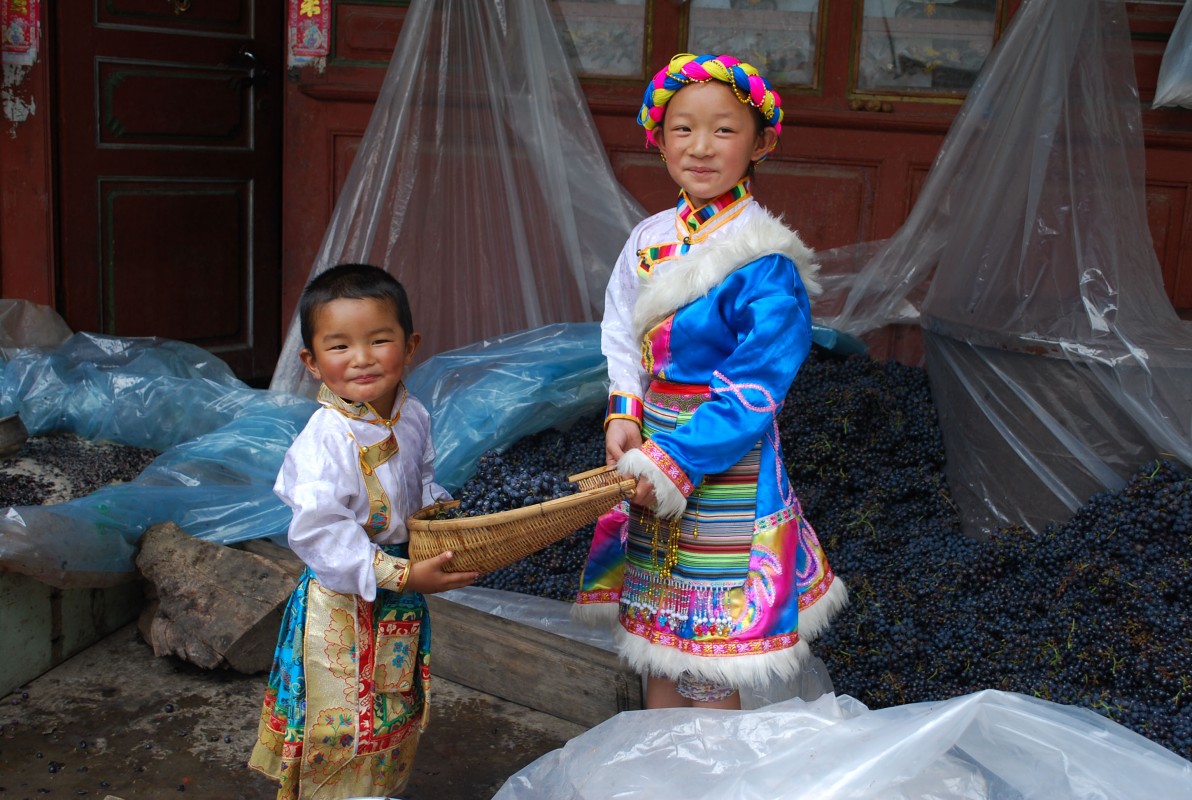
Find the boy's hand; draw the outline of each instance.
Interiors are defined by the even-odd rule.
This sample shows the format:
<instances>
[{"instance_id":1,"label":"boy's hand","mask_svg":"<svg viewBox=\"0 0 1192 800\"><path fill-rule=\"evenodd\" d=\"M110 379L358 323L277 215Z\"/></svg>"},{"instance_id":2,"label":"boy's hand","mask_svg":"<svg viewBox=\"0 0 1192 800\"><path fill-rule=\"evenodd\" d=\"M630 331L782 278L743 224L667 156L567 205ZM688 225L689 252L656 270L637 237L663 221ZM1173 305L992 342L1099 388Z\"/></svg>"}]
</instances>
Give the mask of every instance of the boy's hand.
<instances>
[{"instance_id":1,"label":"boy's hand","mask_svg":"<svg viewBox=\"0 0 1192 800\"><path fill-rule=\"evenodd\" d=\"M615 466L620 458L626 451L640 447L642 443L641 431L640 427L635 421L626 419L614 419L609 421L606 431L606 466Z\"/></svg>"},{"instance_id":2,"label":"boy's hand","mask_svg":"<svg viewBox=\"0 0 1192 800\"><path fill-rule=\"evenodd\" d=\"M405 588L425 594L431 594L471 585L480 574L476 572L445 572L444 567L453 557L452 551L445 551L432 558L413 562L410 567L410 571Z\"/></svg>"}]
</instances>

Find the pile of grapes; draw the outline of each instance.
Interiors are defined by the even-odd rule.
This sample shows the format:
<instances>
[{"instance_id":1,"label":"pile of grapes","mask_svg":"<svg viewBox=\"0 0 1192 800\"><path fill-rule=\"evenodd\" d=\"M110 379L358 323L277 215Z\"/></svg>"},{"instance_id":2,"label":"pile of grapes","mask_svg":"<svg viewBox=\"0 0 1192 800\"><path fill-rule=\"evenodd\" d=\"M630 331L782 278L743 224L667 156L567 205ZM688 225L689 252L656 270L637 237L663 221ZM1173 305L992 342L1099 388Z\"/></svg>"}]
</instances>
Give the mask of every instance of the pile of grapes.
<instances>
[{"instance_id":1,"label":"pile of grapes","mask_svg":"<svg viewBox=\"0 0 1192 800\"><path fill-rule=\"evenodd\" d=\"M871 708L952 697L991 687L1096 710L1187 758L1192 758L1192 599L1186 585L1192 572L1192 476L1172 462L1145 464L1123 490L1096 495L1066 523L1039 532L1006 527L984 543L964 536L943 475L944 451L925 370L863 357L838 358L814 349L786 400L778 423L788 472L833 567L848 585L852 601L814 646L827 664L837 693L853 695ZM551 432L525 438L500 454L488 453L462 495L496 510L523 504L541 476L544 491L566 476L604 463L600 419L580 420L567 433ZM482 577L478 584L564 600L573 600L592 530L590 526L516 564Z\"/></svg>"},{"instance_id":2,"label":"pile of grapes","mask_svg":"<svg viewBox=\"0 0 1192 800\"><path fill-rule=\"evenodd\" d=\"M0 508L11 506L29 506L58 503L86 496L110 484L134 480L158 455L152 450L106 442L89 441L74 434L61 433L30 437L16 454L0 459Z\"/></svg>"},{"instance_id":3,"label":"pile of grapes","mask_svg":"<svg viewBox=\"0 0 1192 800\"><path fill-rule=\"evenodd\" d=\"M491 451L479 457L476 472L455 495L462 516L492 513L546 501L574 493L579 488L566 480L568 476L603 466L605 462L603 418L593 416L578 421L566 432L546 431L522 439L502 453ZM565 537L554 544L500 570L481 576L476 585L568 601L574 600L594 528L594 523Z\"/></svg>"}]
</instances>

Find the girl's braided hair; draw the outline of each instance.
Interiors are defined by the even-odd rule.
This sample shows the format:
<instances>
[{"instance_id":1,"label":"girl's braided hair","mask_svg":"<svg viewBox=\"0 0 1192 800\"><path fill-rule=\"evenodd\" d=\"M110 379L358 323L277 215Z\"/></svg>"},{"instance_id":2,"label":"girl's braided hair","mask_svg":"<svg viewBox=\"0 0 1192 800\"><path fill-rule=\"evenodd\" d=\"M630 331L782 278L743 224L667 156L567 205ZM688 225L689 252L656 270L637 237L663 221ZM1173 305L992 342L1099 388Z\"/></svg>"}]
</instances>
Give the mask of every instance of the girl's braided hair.
<instances>
[{"instance_id":1,"label":"girl's braided hair","mask_svg":"<svg viewBox=\"0 0 1192 800\"><path fill-rule=\"evenodd\" d=\"M648 145L658 146L655 137L655 130L662 121L667 103L676 92L688 84L718 80L728 85L740 101L755 108L760 114L765 124L773 127L776 134L780 134L783 115L780 97L767 80L761 76L756 68L729 55L696 55L684 53L673 56L667 67L659 71L646 87L643 104L638 114L637 123L645 128Z\"/></svg>"}]
</instances>

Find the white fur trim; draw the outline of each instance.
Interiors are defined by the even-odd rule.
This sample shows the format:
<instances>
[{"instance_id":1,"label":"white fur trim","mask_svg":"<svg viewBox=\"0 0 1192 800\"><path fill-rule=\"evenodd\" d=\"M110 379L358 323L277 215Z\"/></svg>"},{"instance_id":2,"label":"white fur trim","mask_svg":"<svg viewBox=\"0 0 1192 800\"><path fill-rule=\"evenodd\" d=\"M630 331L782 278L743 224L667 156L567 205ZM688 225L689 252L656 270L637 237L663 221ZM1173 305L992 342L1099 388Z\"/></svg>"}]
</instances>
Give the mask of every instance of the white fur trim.
<instances>
[{"instance_id":1,"label":"white fur trim","mask_svg":"<svg viewBox=\"0 0 1192 800\"><path fill-rule=\"evenodd\" d=\"M619 602L601 602L599 603L573 603L570 612L570 616L573 621L587 626L612 630L618 627Z\"/></svg>"},{"instance_id":2,"label":"white fur trim","mask_svg":"<svg viewBox=\"0 0 1192 800\"><path fill-rule=\"evenodd\" d=\"M838 576L834 576L832 582L825 593L808 608L799 612L798 623L798 628L800 636L803 641L810 642L817 638L828 626L837 613L848 604L849 598L846 586Z\"/></svg>"},{"instance_id":3,"label":"white fur trim","mask_svg":"<svg viewBox=\"0 0 1192 800\"><path fill-rule=\"evenodd\" d=\"M657 516L663 519L676 519L682 516L687 504L687 499L662 469L639 449L635 448L625 452L618 461L617 468L619 473L649 480L653 484L656 500L654 510Z\"/></svg>"},{"instance_id":4,"label":"white fur trim","mask_svg":"<svg viewBox=\"0 0 1192 800\"><path fill-rule=\"evenodd\" d=\"M633 325L639 337L674 311L707 294L732 272L766 255L781 254L791 259L795 264L808 295L814 297L822 291L816 277L820 267L814 260L814 252L803 243L798 234L785 226L780 219L759 208L758 212L726 236L715 238L679 259L681 267L676 263L671 268L654 276L642 285L634 308Z\"/></svg>"},{"instance_id":5,"label":"white fur trim","mask_svg":"<svg viewBox=\"0 0 1192 800\"><path fill-rule=\"evenodd\" d=\"M651 643L617 625L614 634L616 647L622 659L636 672L675 679L686 671L702 679L735 687L749 686L762 687L774 680L789 681L797 677L810 655L809 643L827 628L831 620L848 602L848 593L843 581L836 577L823 596L808 609L799 613L799 643L785 650L741 656L707 657L694 655Z\"/></svg>"},{"instance_id":6,"label":"white fur trim","mask_svg":"<svg viewBox=\"0 0 1192 800\"><path fill-rule=\"evenodd\" d=\"M619 626L615 634L616 645L622 659L636 672L674 679L687 672L701 679L735 687L750 686L764 686L774 679L788 681L798 676L810 655L810 648L801 638L792 648L750 655L709 657L696 655L653 644Z\"/></svg>"}]
</instances>

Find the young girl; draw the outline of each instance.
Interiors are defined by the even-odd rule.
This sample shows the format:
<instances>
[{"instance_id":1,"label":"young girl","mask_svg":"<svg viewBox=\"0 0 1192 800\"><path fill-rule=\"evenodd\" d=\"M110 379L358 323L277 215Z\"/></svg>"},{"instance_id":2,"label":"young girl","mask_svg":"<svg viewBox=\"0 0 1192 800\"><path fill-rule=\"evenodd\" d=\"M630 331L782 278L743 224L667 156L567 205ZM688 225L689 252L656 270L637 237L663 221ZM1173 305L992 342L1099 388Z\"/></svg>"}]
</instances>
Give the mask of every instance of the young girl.
<instances>
[{"instance_id":1,"label":"young girl","mask_svg":"<svg viewBox=\"0 0 1192 800\"><path fill-rule=\"evenodd\" d=\"M619 653L647 676L647 707L697 706L740 708L739 686L794 677L809 653L807 644L848 600L843 582L835 577L788 481L780 448L776 416L811 343L809 292L819 292L812 255L798 237L752 199L750 180L755 167L776 145L783 121L779 96L754 68L730 56L680 54L649 84L638 119L680 190L676 210L659 213L635 226L609 280L601 337L611 383L606 429L607 462L639 480L628 509L615 510L599 522L576 608L581 618L616 611Z\"/></svg>"},{"instance_id":2,"label":"young girl","mask_svg":"<svg viewBox=\"0 0 1192 800\"><path fill-rule=\"evenodd\" d=\"M288 535L289 546L307 565L285 611L250 766L279 781L278 798L342 798L395 794L405 788L428 708L430 624L423 595L471 584L477 573L442 571L451 553L411 564L407 559L407 515L448 494L433 481L433 452L428 411L406 391L402 378L419 342L403 286L385 271L369 265L343 264L318 275L305 289L298 308L304 347L299 354L311 375L322 383L318 397L321 405L287 452L274 491L294 511Z\"/></svg>"}]
</instances>

